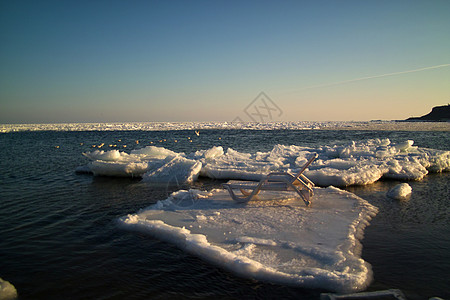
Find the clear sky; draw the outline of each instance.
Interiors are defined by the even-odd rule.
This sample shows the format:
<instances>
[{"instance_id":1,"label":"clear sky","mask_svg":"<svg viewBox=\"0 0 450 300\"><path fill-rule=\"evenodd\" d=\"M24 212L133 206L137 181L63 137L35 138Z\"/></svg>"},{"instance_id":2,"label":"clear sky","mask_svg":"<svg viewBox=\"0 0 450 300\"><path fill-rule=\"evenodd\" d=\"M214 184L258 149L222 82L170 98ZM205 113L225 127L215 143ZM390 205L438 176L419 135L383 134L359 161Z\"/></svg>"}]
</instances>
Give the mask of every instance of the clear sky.
<instances>
[{"instance_id":1,"label":"clear sky","mask_svg":"<svg viewBox=\"0 0 450 300\"><path fill-rule=\"evenodd\" d=\"M450 103L450 1L446 0L300 1L95 1L26 1L0 0L0 123L164 121L231 121L237 117L246 120L245 108L259 105L255 98L263 91L281 111L274 121L403 119L428 113L432 107Z\"/></svg>"}]
</instances>

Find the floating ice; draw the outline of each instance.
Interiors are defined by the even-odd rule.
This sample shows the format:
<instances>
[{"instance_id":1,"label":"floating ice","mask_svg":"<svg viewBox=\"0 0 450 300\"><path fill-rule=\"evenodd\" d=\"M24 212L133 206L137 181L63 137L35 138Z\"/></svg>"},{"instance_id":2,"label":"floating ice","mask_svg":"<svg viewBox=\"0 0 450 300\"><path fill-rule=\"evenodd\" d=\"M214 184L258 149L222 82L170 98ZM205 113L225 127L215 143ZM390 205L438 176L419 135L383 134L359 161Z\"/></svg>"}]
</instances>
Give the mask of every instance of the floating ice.
<instances>
[{"instance_id":1,"label":"floating ice","mask_svg":"<svg viewBox=\"0 0 450 300\"><path fill-rule=\"evenodd\" d=\"M190 183L196 181L203 164L199 161L185 158L183 153L179 154L165 148L152 146L149 146L138 150L133 150L130 154L116 150L104 151L96 150L92 152L82 153L87 157L93 161L86 166L77 168L77 172L90 172L95 175L108 176L137 177L142 177L145 182L155 182Z\"/></svg>"},{"instance_id":2,"label":"floating ice","mask_svg":"<svg viewBox=\"0 0 450 300\"><path fill-rule=\"evenodd\" d=\"M402 143L395 144L394 147L398 149L398 150L402 152L406 152L411 148L414 143L414 141L412 140L408 140Z\"/></svg>"},{"instance_id":3,"label":"floating ice","mask_svg":"<svg viewBox=\"0 0 450 300\"><path fill-rule=\"evenodd\" d=\"M364 290L372 280L371 267L360 257L361 249L360 240L369 221L377 212L377 208L353 194L333 187L315 189L315 194L312 206L308 208L300 201L292 197L292 193L277 193L265 192L259 196L259 201L252 201L246 204L236 204L224 190L215 190L209 193L193 190L176 192L167 199L135 214L122 217L119 223L126 228L143 232L173 244L190 253L241 276L269 282L312 288L321 288L333 291L346 292ZM174 203L191 197L191 207L182 208Z\"/></svg>"},{"instance_id":4,"label":"floating ice","mask_svg":"<svg viewBox=\"0 0 450 300\"><path fill-rule=\"evenodd\" d=\"M83 155L87 157L92 160L109 161L118 161L125 160L128 155L129 154L122 152L117 151L119 150L102 151L104 150L94 150L96 151L83 153Z\"/></svg>"},{"instance_id":5,"label":"floating ice","mask_svg":"<svg viewBox=\"0 0 450 300\"><path fill-rule=\"evenodd\" d=\"M147 147L140 149L131 151L131 155L136 155L144 158L163 159L170 157L177 156L178 154L177 153L167 149L161 147L151 146L147 146Z\"/></svg>"},{"instance_id":6,"label":"floating ice","mask_svg":"<svg viewBox=\"0 0 450 300\"><path fill-rule=\"evenodd\" d=\"M430 172L450 171L450 151L445 151L414 147L412 140L392 145L389 139L374 139L361 142L352 142L346 145L337 145L314 148L295 146L275 145L270 152L243 153L230 148L225 151L222 147L214 147L188 154L174 152L164 148L151 146L128 153L116 150L106 151L94 151L83 154L93 161L79 171L89 171L97 175L118 176L133 176L142 177L147 181L165 182L170 177L175 176L177 182L194 182L199 175L217 179L235 179L258 180L263 176L271 172L286 171L296 172L313 153L318 153L319 157L305 173L309 177L319 186L342 186L371 184L382 178L401 180L420 180Z\"/></svg>"},{"instance_id":7,"label":"floating ice","mask_svg":"<svg viewBox=\"0 0 450 300\"><path fill-rule=\"evenodd\" d=\"M305 147L276 145L270 152L240 153L230 148L222 155L216 156L212 159L202 161L203 165L200 175L212 178L227 179L237 179L258 180L265 174L275 171L297 171L313 153L318 153L319 157L310 167L306 174L317 184L323 186L332 185L336 186L365 185L373 183L382 178L409 180L421 180L429 171L433 172L450 171L450 152L412 147L413 141L391 145L390 139L375 139L357 143L353 142L348 145L338 146L325 146L314 149Z\"/></svg>"},{"instance_id":8,"label":"floating ice","mask_svg":"<svg viewBox=\"0 0 450 300\"><path fill-rule=\"evenodd\" d=\"M412 189L410 185L406 183L402 183L395 186L395 187L388 191L387 196L394 199L401 200L405 199L412 194Z\"/></svg>"},{"instance_id":9,"label":"floating ice","mask_svg":"<svg viewBox=\"0 0 450 300\"><path fill-rule=\"evenodd\" d=\"M11 283L0 278L0 300L12 300L17 299L17 291L16 289Z\"/></svg>"},{"instance_id":10,"label":"floating ice","mask_svg":"<svg viewBox=\"0 0 450 300\"><path fill-rule=\"evenodd\" d=\"M201 162L188 159L184 158L180 156L176 156L167 161L159 168L153 168L147 171L143 176L143 180L147 182L161 182L173 184L190 183L196 181L200 172L202 166Z\"/></svg>"}]
</instances>

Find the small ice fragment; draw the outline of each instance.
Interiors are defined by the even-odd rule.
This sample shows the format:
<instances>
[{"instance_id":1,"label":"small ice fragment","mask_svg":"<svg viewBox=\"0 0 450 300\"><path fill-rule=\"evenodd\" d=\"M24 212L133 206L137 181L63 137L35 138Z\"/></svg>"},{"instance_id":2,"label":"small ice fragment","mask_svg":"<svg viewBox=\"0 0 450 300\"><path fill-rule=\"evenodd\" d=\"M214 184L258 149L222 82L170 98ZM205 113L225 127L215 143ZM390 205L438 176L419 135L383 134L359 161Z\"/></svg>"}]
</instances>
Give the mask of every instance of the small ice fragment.
<instances>
[{"instance_id":1,"label":"small ice fragment","mask_svg":"<svg viewBox=\"0 0 450 300\"><path fill-rule=\"evenodd\" d=\"M411 147L414 143L414 141L412 140L409 140L405 141L406 142L396 144L395 146L399 151L404 152L408 151L409 147L410 149Z\"/></svg>"},{"instance_id":2,"label":"small ice fragment","mask_svg":"<svg viewBox=\"0 0 450 300\"><path fill-rule=\"evenodd\" d=\"M388 290L376 291L370 292L366 292L347 294L341 295L343 294L323 293L320 296L320 300L335 300L358 299L391 299L406 300L406 298L402 291L397 289L390 289Z\"/></svg>"},{"instance_id":3,"label":"small ice fragment","mask_svg":"<svg viewBox=\"0 0 450 300\"><path fill-rule=\"evenodd\" d=\"M412 192L412 189L409 184L405 183L403 183L397 185L388 192L387 195L390 198L400 200L406 199Z\"/></svg>"},{"instance_id":4,"label":"small ice fragment","mask_svg":"<svg viewBox=\"0 0 450 300\"><path fill-rule=\"evenodd\" d=\"M0 278L0 300L10 300L17 299L17 291L16 289L11 283Z\"/></svg>"},{"instance_id":5,"label":"small ice fragment","mask_svg":"<svg viewBox=\"0 0 450 300\"><path fill-rule=\"evenodd\" d=\"M208 219L203 215L197 215L196 217L196 221L203 222L201 221L205 221Z\"/></svg>"}]
</instances>

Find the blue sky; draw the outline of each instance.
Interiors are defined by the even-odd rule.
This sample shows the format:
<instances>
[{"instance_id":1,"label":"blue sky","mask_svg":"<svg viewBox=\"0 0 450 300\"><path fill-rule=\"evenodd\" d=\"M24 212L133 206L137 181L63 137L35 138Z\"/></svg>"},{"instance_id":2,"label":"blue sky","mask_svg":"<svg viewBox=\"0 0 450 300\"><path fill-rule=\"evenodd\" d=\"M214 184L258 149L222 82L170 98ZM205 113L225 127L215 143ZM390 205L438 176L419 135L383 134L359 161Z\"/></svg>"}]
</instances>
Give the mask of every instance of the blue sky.
<instances>
[{"instance_id":1,"label":"blue sky","mask_svg":"<svg viewBox=\"0 0 450 300\"><path fill-rule=\"evenodd\" d=\"M81 1L0 1L0 123L152 121L230 121L237 117L246 120L244 110L263 90L283 112L275 121L402 119L427 113L435 106L450 103L450 1L395 1Z\"/></svg>"}]
</instances>

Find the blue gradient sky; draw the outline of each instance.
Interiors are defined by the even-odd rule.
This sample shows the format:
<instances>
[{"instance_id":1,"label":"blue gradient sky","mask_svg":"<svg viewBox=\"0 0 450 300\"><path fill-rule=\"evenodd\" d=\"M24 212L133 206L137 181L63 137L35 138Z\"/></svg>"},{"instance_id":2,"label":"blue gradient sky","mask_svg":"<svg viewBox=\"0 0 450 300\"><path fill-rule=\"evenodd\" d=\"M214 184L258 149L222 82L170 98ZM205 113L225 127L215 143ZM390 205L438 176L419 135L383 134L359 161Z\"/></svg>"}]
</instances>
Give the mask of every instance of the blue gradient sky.
<instances>
[{"instance_id":1,"label":"blue gradient sky","mask_svg":"<svg viewBox=\"0 0 450 300\"><path fill-rule=\"evenodd\" d=\"M244 109L263 90L284 112L277 120L297 121L308 120L346 120L401 119L428 113L433 106L447 104L450 98L450 1L381 1L229 1L0 1L0 123L150 121L230 121L239 116L245 121ZM440 66L432 69L421 68Z\"/></svg>"}]
</instances>

